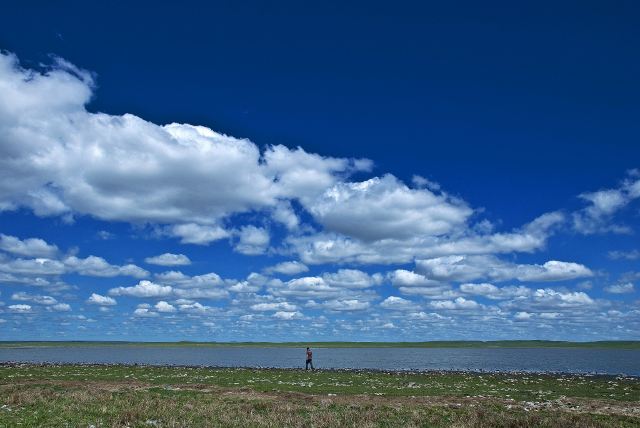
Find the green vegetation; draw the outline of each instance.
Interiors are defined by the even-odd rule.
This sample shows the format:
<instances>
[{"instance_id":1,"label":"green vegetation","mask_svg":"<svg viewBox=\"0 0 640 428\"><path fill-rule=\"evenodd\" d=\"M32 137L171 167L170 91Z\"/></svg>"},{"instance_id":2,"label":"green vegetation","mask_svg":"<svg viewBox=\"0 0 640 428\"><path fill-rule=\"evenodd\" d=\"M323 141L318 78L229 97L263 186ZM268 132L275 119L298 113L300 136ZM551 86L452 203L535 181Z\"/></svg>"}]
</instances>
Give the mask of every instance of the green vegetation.
<instances>
[{"instance_id":1,"label":"green vegetation","mask_svg":"<svg viewBox=\"0 0 640 428\"><path fill-rule=\"evenodd\" d=\"M317 348L365 348L369 347L382 348L390 347L397 348L593 348L640 349L640 341L606 341L584 342L552 341L538 340L507 340L503 341L438 341L416 342L192 342L188 341L174 342L137 342L115 341L0 341L0 348L33 347L40 347L99 346L160 346L213 347L304 347L309 346Z\"/></svg>"},{"instance_id":2,"label":"green vegetation","mask_svg":"<svg viewBox=\"0 0 640 428\"><path fill-rule=\"evenodd\" d=\"M489 374L454 372L413 373L407 372L337 371L311 371L283 369L218 369L214 368L84 365L0 365L0 426L304 426L547 426L551 427L640 426L640 379L628 377L573 375L509 374Z\"/></svg>"}]
</instances>

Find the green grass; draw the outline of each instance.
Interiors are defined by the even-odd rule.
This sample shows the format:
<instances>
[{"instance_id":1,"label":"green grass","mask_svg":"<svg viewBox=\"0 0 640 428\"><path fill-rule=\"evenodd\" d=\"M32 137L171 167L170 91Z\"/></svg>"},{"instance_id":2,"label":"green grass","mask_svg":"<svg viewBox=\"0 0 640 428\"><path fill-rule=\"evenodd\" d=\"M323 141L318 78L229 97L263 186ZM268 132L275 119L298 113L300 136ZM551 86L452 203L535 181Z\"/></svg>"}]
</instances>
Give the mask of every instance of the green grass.
<instances>
[{"instance_id":1,"label":"green grass","mask_svg":"<svg viewBox=\"0 0 640 428\"><path fill-rule=\"evenodd\" d=\"M383 348L477 348L593 348L616 349L640 349L640 341L609 341L579 342L532 340L508 340L504 341L437 341L415 342L192 342L188 341L174 342L137 342L115 341L0 341L0 348L33 347L49 347L56 346L60 347L81 346L160 346L211 347L299 347L332 348L364 348L368 347Z\"/></svg>"},{"instance_id":2,"label":"green grass","mask_svg":"<svg viewBox=\"0 0 640 428\"><path fill-rule=\"evenodd\" d=\"M519 374L491 374L444 372L419 373L358 371L311 371L284 369L263 369L82 365L6 365L0 365L0 427L9 426L289 426L471 426L628 427L640 425L640 380L636 378L605 376Z\"/></svg>"},{"instance_id":3,"label":"green grass","mask_svg":"<svg viewBox=\"0 0 640 428\"><path fill-rule=\"evenodd\" d=\"M214 385L220 387L248 387L261 392L277 391L319 394L372 394L392 396L469 396L476 395L523 400L552 400L565 396L626 401L640 401L640 381L636 378L605 376L536 374L488 374L457 372L432 372L428 373L361 371L317 370L221 368L82 365L6 366L0 366L0 383L4 383L42 379L58 381L80 381L139 382L152 385Z\"/></svg>"}]
</instances>

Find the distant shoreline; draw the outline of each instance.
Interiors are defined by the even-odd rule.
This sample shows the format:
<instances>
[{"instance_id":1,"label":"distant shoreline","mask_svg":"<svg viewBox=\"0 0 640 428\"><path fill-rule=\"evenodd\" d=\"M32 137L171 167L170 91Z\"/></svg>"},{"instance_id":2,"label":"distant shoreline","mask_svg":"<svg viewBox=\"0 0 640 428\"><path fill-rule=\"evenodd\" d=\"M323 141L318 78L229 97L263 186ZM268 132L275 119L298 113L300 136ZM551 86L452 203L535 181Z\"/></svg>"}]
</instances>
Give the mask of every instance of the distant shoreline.
<instances>
[{"instance_id":1,"label":"distant shoreline","mask_svg":"<svg viewBox=\"0 0 640 428\"><path fill-rule=\"evenodd\" d=\"M530 348L571 348L594 349L640 349L640 341L605 341L583 342L554 341L534 340L528 341L514 340L506 341L439 341L417 342L192 342L188 341L170 342L96 341L0 341L0 348L59 347L88 346L132 346L155 347L253 347L261 348L286 347L304 347L308 346L316 348L480 348L497 349Z\"/></svg>"}]
</instances>

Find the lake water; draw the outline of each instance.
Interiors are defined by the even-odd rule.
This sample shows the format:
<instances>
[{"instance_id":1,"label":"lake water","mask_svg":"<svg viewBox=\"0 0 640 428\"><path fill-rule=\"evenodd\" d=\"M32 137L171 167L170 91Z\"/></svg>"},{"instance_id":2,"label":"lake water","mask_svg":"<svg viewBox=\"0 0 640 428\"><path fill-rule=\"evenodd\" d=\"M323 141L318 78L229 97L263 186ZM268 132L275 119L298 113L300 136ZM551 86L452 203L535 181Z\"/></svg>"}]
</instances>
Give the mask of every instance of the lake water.
<instances>
[{"instance_id":1,"label":"lake water","mask_svg":"<svg viewBox=\"0 0 640 428\"><path fill-rule=\"evenodd\" d=\"M430 348L313 348L315 368L361 368L391 370L444 370L511 371L622 374L640 376L640 350L555 348L496 349ZM236 367L274 367L285 368L304 367L305 353L303 348L210 347L150 346L74 346L70 347L38 347L0 348L0 361L27 362L84 363L112 363L164 365L194 365Z\"/></svg>"}]
</instances>

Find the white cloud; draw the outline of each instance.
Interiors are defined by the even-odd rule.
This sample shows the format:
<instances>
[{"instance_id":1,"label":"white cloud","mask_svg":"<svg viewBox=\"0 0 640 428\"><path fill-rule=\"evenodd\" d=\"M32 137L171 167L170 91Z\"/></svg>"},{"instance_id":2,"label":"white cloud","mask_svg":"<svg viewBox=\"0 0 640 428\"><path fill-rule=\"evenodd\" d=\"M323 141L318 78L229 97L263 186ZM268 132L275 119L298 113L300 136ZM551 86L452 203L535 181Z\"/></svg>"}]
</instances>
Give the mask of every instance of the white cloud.
<instances>
[{"instance_id":1,"label":"white cloud","mask_svg":"<svg viewBox=\"0 0 640 428\"><path fill-rule=\"evenodd\" d=\"M300 224L300 220L289 201L279 201L273 210L272 217L276 222L280 223L285 226L288 230L292 231L297 230Z\"/></svg>"},{"instance_id":2,"label":"white cloud","mask_svg":"<svg viewBox=\"0 0 640 428\"><path fill-rule=\"evenodd\" d=\"M283 200L314 198L343 177L355 171L371 169L371 163L363 160L329 158L282 146L271 146L262 151L252 142L217 133L206 127L176 123L160 126L130 114L119 116L88 112L85 107L92 95L93 82L90 74L61 61L46 73L22 69L14 55L2 53L0 57L0 142L0 210L29 207L39 216L53 215L86 214L100 219L174 226L168 230L187 243L204 244L226 236L219 223L231 214L274 208ZM196 226L209 228L205 234L195 233Z\"/></svg>"},{"instance_id":3,"label":"white cloud","mask_svg":"<svg viewBox=\"0 0 640 428\"><path fill-rule=\"evenodd\" d=\"M516 278L521 281L560 281L578 278L594 276L591 270L583 265L576 263L551 260L541 265L517 265Z\"/></svg>"},{"instance_id":4,"label":"white cloud","mask_svg":"<svg viewBox=\"0 0 640 428\"><path fill-rule=\"evenodd\" d=\"M234 284L229 287L228 286L228 290L233 292L240 293L254 293L260 290L263 286L269 282L268 278L262 275L255 273L251 273L245 281L241 281Z\"/></svg>"},{"instance_id":5,"label":"white cloud","mask_svg":"<svg viewBox=\"0 0 640 428\"><path fill-rule=\"evenodd\" d=\"M54 305L47 307L54 311L61 312L66 312L71 311L71 307L69 304L63 303L58 303Z\"/></svg>"},{"instance_id":6,"label":"white cloud","mask_svg":"<svg viewBox=\"0 0 640 428\"><path fill-rule=\"evenodd\" d=\"M132 314L136 317L146 318L157 317L159 313L150 310L149 308L142 308L138 307Z\"/></svg>"},{"instance_id":7,"label":"white cloud","mask_svg":"<svg viewBox=\"0 0 640 428\"><path fill-rule=\"evenodd\" d=\"M261 303L250 306L253 311L287 311L289 312L297 310L297 306L286 302L278 302L276 303Z\"/></svg>"},{"instance_id":8,"label":"white cloud","mask_svg":"<svg viewBox=\"0 0 640 428\"><path fill-rule=\"evenodd\" d=\"M619 233L631 233L631 229L627 226L614 223L614 217L616 213L624 208L632 201L640 197L640 179L635 178L630 173L630 177L625 180L620 187L613 189L606 189L598 191L580 194L580 198L588 203L588 206L577 212L573 213L573 226L576 231L585 234L604 233L608 232Z\"/></svg>"},{"instance_id":9,"label":"white cloud","mask_svg":"<svg viewBox=\"0 0 640 428\"><path fill-rule=\"evenodd\" d=\"M500 307L507 310L529 312L527 313L548 312L563 312L575 314L579 314L587 310L591 310L597 308L599 304L584 292L567 292L554 290L549 288L535 290L529 295L506 301L500 303Z\"/></svg>"},{"instance_id":10,"label":"white cloud","mask_svg":"<svg viewBox=\"0 0 640 428\"><path fill-rule=\"evenodd\" d=\"M486 296L491 296L499 294L499 288L492 284L486 283L477 284L471 283L460 284L460 289L463 293L470 294Z\"/></svg>"},{"instance_id":11,"label":"white cloud","mask_svg":"<svg viewBox=\"0 0 640 428\"><path fill-rule=\"evenodd\" d=\"M337 287L341 287L353 289L362 289L381 284L383 280L383 276L379 274L370 275L362 271L354 269L341 269L334 273L324 273L322 276L323 280L330 286Z\"/></svg>"},{"instance_id":12,"label":"white cloud","mask_svg":"<svg viewBox=\"0 0 640 428\"><path fill-rule=\"evenodd\" d=\"M410 271L402 269L398 269L388 274L389 279L394 286L401 287L440 287L444 284L438 281L429 279L423 275Z\"/></svg>"},{"instance_id":13,"label":"white cloud","mask_svg":"<svg viewBox=\"0 0 640 428\"><path fill-rule=\"evenodd\" d=\"M162 266L182 266L191 264L191 260L184 254L179 254L165 253L160 255L152 257L145 258L145 262L149 264L157 265Z\"/></svg>"},{"instance_id":14,"label":"white cloud","mask_svg":"<svg viewBox=\"0 0 640 428\"><path fill-rule=\"evenodd\" d=\"M4 261L0 260L0 271L19 274L36 275L59 275L65 273L68 269L61 261L44 258L28 259L19 258L14 260Z\"/></svg>"},{"instance_id":15,"label":"white cloud","mask_svg":"<svg viewBox=\"0 0 640 428\"><path fill-rule=\"evenodd\" d=\"M287 311L278 311L272 316L275 318L281 320L290 320L299 319L303 318L303 314L298 311L291 312Z\"/></svg>"},{"instance_id":16,"label":"white cloud","mask_svg":"<svg viewBox=\"0 0 640 428\"><path fill-rule=\"evenodd\" d=\"M459 297L454 300L444 301L436 301L430 302L430 306L435 309L454 310L471 310L476 309L482 306L475 301L463 297Z\"/></svg>"},{"instance_id":17,"label":"white cloud","mask_svg":"<svg viewBox=\"0 0 640 428\"><path fill-rule=\"evenodd\" d=\"M17 304L13 305L10 305L7 307L10 312L15 313L27 313L31 312L32 308L30 305L24 304Z\"/></svg>"},{"instance_id":18,"label":"white cloud","mask_svg":"<svg viewBox=\"0 0 640 428\"><path fill-rule=\"evenodd\" d=\"M169 285L182 288L206 288L219 286L224 284L224 280L217 274L212 272L205 274L193 276L191 277L177 271L169 271L156 275L156 280L165 285Z\"/></svg>"},{"instance_id":19,"label":"white cloud","mask_svg":"<svg viewBox=\"0 0 640 428\"><path fill-rule=\"evenodd\" d=\"M410 189L391 174L356 183L339 183L329 189L317 200L310 204L308 208L315 218L329 230L366 241L374 241L384 239L406 239L416 235L437 236L446 234L464 226L466 221L473 212L466 205L445 195L437 195L426 189Z\"/></svg>"},{"instance_id":20,"label":"white cloud","mask_svg":"<svg viewBox=\"0 0 640 428\"><path fill-rule=\"evenodd\" d=\"M232 235L227 231L217 225L201 225L194 223L187 223L183 224L180 224L170 227L167 231L169 235L180 238L181 243L186 244L207 245L211 242L230 237Z\"/></svg>"},{"instance_id":21,"label":"white cloud","mask_svg":"<svg viewBox=\"0 0 640 428\"><path fill-rule=\"evenodd\" d=\"M529 320L532 318L532 314L531 314L527 312L521 311L522 312L518 312L514 315L514 319L518 321L524 321Z\"/></svg>"},{"instance_id":22,"label":"white cloud","mask_svg":"<svg viewBox=\"0 0 640 428\"><path fill-rule=\"evenodd\" d=\"M235 251L245 255L257 255L264 254L269 245L270 239L269 233L266 229L249 225L241 228L239 232L239 240L234 247Z\"/></svg>"},{"instance_id":23,"label":"white cloud","mask_svg":"<svg viewBox=\"0 0 640 428\"><path fill-rule=\"evenodd\" d=\"M173 291L174 295L181 298L192 299L200 298L209 299L220 299L228 297L228 293L226 290L218 288L192 288L186 289L174 288Z\"/></svg>"},{"instance_id":24,"label":"white cloud","mask_svg":"<svg viewBox=\"0 0 640 428\"><path fill-rule=\"evenodd\" d=\"M89 256L85 258L79 258L75 256L68 256L60 260L42 257L30 259L17 258L12 260L0 254L0 271L8 274L0 274L0 282L14 282L37 286L47 287L51 289L59 289L68 288L65 283L48 281L39 276L55 276L70 273L76 273L86 276L108 277L121 276L131 276L137 278L142 278L148 276L149 272L133 264L129 264L121 266L108 263L105 259L95 256ZM30 276L30 278L21 277L23 275ZM11 275L18 273L18 277Z\"/></svg>"},{"instance_id":25,"label":"white cloud","mask_svg":"<svg viewBox=\"0 0 640 428\"><path fill-rule=\"evenodd\" d=\"M461 254L476 255L521 252L532 252L544 248L548 239L559 225L564 222L564 217L559 211L542 215L521 228L509 233L479 234L474 229L462 230L452 236L415 236L405 239L387 239L371 242L365 242L339 234L323 232L304 236L291 236L286 238L286 242L302 261L308 264L343 263L368 264L399 264L410 263L416 258L421 259Z\"/></svg>"},{"instance_id":26,"label":"white cloud","mask_svg":"<svg viewBox=\"0 0 640 428\"><path fill-rule=\"evenodd\" d=\"M75 256L71 256L64 259L63 261L68 270L87 276L107 277L122 276L131 276L135 278L144 278L149 276L149 272L133 264L129 264L121 266L111 264L101 257L93 256L89 256L83 259Z\"/></svg>"},{"instance_id":27,"label":"white cloud","mask_svg":"<svg viewBox=\"0 0 640 428\"><path fill-rule=\"evenodd\" d=\"M635 250L625 251L610 251L608 254L609 258L613 259L614 260L640 260L640 250L634 249Z\"/></svg>"},{"instance_id":28,"label":"white cloud","mask_svg":"<svg viewBox=\"0 0 640 428\"><path fill-rule=\"evenodd\" d=\"M409 300L394 296L390 296L380 303L380 306L385 309L394 310L401 310L399 311L414 309L416 307L415 303Z\"/></svg>"},{"instance_id":29,"label":"white cloud","mask_svg":"<svg viewBox=\"0 0 640 428\"><path fill-rule=\"evenodd\" d=\"M93 304L103 306L112 306L117 304L116 300L110 297L101 295L96 293L92 293L90 297L85 301L89 304Z\"/></svg>"},{"instance_id":30,"label":"white cloud","mask_svg":"<svg viewBox=\"0 0 640 428\"><path fill-rule=\"evenodd\" d=\"M31 295L27 293L23 292L17 292L12 295L11 300L30 302L43 305L54 305L58 303L56 299L50 296L36 295Z\"/></svg>"},{"instance_id":31,"label":"white cloud","mask_svg":"<svg viewBox=\"0 0 640 428\"><path fill-rule=\"evenodd\" d=\"M114 238L115 236L114 234L108 231L104 230L101 230L96 233L97 237L101 239L102 240L109 240Z\"/></svg>"},{"instance_id":32,"label":"white cloud","mask_svg":"<svg viewBox=\"0 0 640 428\"><path fill-rule=\"evenodd\" d=\"M427 277L442 281L469 281L487 278L496 281L503 281L513 279L521 281L560 281L593 276L592 271L583 265L576 263L551 260L541 265L535 264L516 264L503 261L493 256L471 256L457 255L421 260L416 260L416 268Z\"/></svg>"},{"instance_id":33,"label":"white cloud","mask_svg":"<svg viewBox=\"0 0 640 428\"><path fill-rule=\"evenodd\" d=\"M36 257L52 257L56 255L58 251L57 246L48 244L46 241L38 238L30 238L22 240L16 237L0 234L0 250L19 255L19 256Z\"/></svg>"},{"instance_id":34,"label":"white cloud","mask_svg":"<svg viewBox=\"0 0 640 428\"><path fill-rule=\"evenodd\" d=\"M282 262L273 266L266 268L265 271L267 273L278 273L288 275L294 275L306 272L310 269L307 266L300 262L296 261L288 261L286 262Z\"/></svg>"},{"instance_id":35,"label":"white cloud","mask_svg":"<svg viewBox=\"0 0 640 428\"><path fill-rule=\"evenodd\" d=\"M145 298L148 297L164 297L172 294L173 289L169 286L163 286L147 280L142 280L137 285L130 287L119 287L110 289L109 294L113 296L128 296Z\"/></svg>"},{"instance_id":36,"label":"white cloud","mask_svg":"<svg viewBox=\"0 0 640 428\"><path fill-rule=\"evenodd\" d=\"M354 311L359 311L367 309L370 307L370 303L365 301L361 301L357 299L345 299L343 300L331 300L323 303L320 306L328 310L333 311L347 312Z\"/></svg>"},{"instance_id":37,"label":"white cloud","mask_svg":"<svg viewBox=\"0 0 640 428\"><path fill-rule=\"evenodd\" d=\"M47 290L58 291L69 289L70 287L62 281L51 280L37 276L36 277L27 275L17 275L0 272L0 282L5 283L20 285L39 287L46 288Z\"/></svg>"},{"instance_id":38,"label":"white cloud","mask_svg":"<svg viewBox=\"0 0 640 428\"><path fill-rule=\"evenodd\" d=\"M271 294L275 295L290 296L302 298L321 298L328 297L339 294L340 290L334 287L329 287L321 277L304 277L294 279L279 285L273 283L270 289Z\"/></svg>"},{"instance_id":39,"label":"white cloud","mask_svg":"<svg viewBox=\"0 0 640 428\"><path fill-rule=\"evenodd\" d=\"M505 299L530 296L533 292L531 289L523 286L509 286L500 288L488 283L482 283L478 284L474 283L466 283L460 285L460 291L466 294L477 295L483 296L490 299Z\"/></svg>"},{"instance_id":40,"label":"white cloud","mask_svg":"<svg viewBox=\"0 0 640 428\"><path fill-rule=\"evenodd\" d=\"M611 285L604 288L605 291L609 293L616 294L621 294L632 293L635 291L634 286L633 284L629 282L630 283L624 283Z\"/></svg>"},{"instance_id":41,"label":"white cloud","mask_svg":"<svg viewBox=\"0 0 640 428\"><path fill-rule=\"evenodd\" d=\"M176 312L176 308L172 305L165 301L160 301L156 303L155 307L158 312L165 313L171 313Z\"/></svg>"},{"instance_id":42,"label":"white cloud","mask_svg":"<svg viewBox=\"0 0 640 428\"><path fill-rule=\"evenodd\" d=\"M164 289L163 296L167 296L171 294L177 297L187 299L203 298L210 299L220 299L228 296L228 291L220 287L226 284L224 283L237 284L237 281L225 281L217 274L212 272L191 277L177 271L168 271L155 276L159 286L169 287Z\"/></svg>"}]
</instances>

